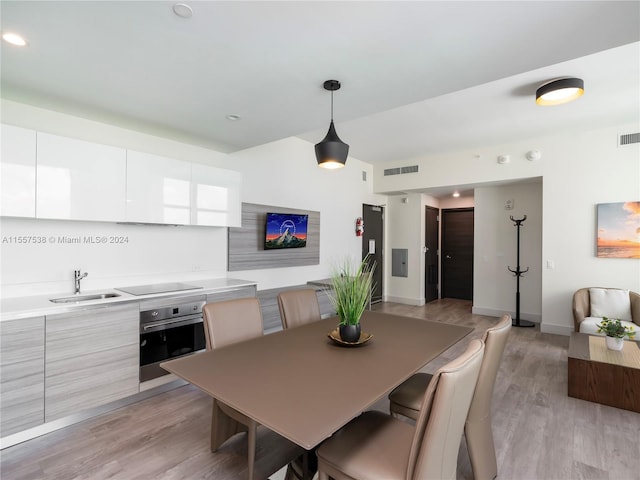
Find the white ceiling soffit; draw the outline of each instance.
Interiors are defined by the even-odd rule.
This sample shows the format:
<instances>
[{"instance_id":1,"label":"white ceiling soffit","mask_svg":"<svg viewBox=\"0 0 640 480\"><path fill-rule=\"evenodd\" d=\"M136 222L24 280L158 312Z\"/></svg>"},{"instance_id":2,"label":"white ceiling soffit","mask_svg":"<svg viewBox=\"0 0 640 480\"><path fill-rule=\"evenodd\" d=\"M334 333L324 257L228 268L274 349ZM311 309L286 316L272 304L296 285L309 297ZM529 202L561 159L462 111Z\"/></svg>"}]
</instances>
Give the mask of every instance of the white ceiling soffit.
<instances>
[{"instance_id":1,"label":"white ceiling soffit","mask_svg":"<svg viewBox=\"0 0 640 480\"><path fill-rule=\"evenodd\" d=\"M2 97L230 152L296 135L316 143L328 128L330 97L321 84L331 77L343 82L334 99L336 128L341 138L351 145L350 155L373 164L432 152L541 133L571 125L580 127L598 116L601 122L637 119L640 51L640 2L615 1L395 2L189 2L194 12L189 20L174 15L171 1L94 2L70 1L1 1L2 30L23 33L30 45L22 49L2 44ZM533 99L536 86L548 79L566 75L584 77L586 93L579 101L557 108L536 108ZM232 123L225 117L232 113L242 118Z\"/></svg>"}]
</instances>

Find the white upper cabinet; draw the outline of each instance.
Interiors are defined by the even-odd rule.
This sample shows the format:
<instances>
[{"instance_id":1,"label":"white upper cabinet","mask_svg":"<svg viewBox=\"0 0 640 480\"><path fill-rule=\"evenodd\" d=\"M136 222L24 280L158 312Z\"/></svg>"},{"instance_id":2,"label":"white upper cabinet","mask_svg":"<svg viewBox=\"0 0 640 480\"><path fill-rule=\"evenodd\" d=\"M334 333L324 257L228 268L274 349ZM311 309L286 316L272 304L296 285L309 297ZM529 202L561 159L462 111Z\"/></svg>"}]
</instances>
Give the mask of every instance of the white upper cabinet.
<instances>
[{"instance_id":1,"label":"white upper cabinet","mask_svg":"<svg viewBox=\"0 0 640 480\"><path fill-rule=\"evenodd\" d=\"M241 173L237 172L194 163L192 167L191 177L192 199L192 216L191 221L192 225L224 226L241 227Z\"/></svg>"},{"instance_id":2,"label":"white upper cabinet","mask_svg":"<svg viewBox=\"0 0 640 480\"><path fill-rule=\"evenodd\" d=\"M3 124L0 131L1 139L1 204L0 216L35 217L36 199L36 131Z\"/></svg>"},{"instance_id":3,"label":"white upper cabinet","mask_svg":"<svg viewBox=\"0 0 640 480\"><path fill-rule=\"evenodd\" d=\"M132 222L189 225L191 216L191 196L190 192L191 170L191 163L156 155L127 150L127 173L126 220Z\"/></svg>"},{"instance_id":4,"label":"white upper cabinet","mask_svg":"<svg viewBox=\"0 0 640 480\"><path fill-rule=\"evenodd\" d=\"M126 152L124 149L38 132L37 137L37 181L36 214L37 218L108 221L125 221Z\"/></svg>"},{"instance_id":5,"label":"white upper cabinet","mask_svg":"<svg viewBox=\"0 0 640 480\"><path fill-rule=\"evenodd\" d=\"M1 129L1 194L0 215L5 216L77 220L241 227L241 173L206 165L84 141L2 124Z\"/></svg>"}]
</instances>

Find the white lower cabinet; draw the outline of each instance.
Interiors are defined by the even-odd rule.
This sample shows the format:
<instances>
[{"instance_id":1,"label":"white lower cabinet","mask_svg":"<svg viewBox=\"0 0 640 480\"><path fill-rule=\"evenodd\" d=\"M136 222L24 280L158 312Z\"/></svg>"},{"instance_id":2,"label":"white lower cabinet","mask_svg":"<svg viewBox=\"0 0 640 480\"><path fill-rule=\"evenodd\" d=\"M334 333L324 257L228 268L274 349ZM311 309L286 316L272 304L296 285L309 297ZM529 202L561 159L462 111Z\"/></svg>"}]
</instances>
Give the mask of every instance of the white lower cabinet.
<instances>
[{"instance_id":1,"label":"white lower cabinet","mask_svg":"<svg viewBox=\"0 0 640 480\"><path fill-rule=\"evenodd\" d=\"M40 425L44 422L44 370L45 366L44 353L44 316L24 319L0 322L0 437L4 437L23 430Z\"/></svg>"},{"instance_id":2,"label":"white lower cabinet","mask_svg":"<svg viewBox=\"0 0 640 480\"><path fill-rule=\"evenodd\" d=\"M45 421L50 421L138 393L139 389L139 304L132 304L92 309L66 314L51 315L46 317L45 408Z\"/></svg>"}]
</instances>

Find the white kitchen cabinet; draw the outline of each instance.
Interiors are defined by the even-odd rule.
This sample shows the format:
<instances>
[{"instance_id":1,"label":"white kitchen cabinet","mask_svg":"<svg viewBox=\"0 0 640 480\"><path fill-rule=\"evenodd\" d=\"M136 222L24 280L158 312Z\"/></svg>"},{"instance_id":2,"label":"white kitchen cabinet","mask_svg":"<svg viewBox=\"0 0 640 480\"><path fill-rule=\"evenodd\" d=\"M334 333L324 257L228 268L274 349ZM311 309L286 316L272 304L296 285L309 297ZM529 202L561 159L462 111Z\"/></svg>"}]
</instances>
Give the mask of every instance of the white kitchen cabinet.
<instances>
[{"instance_id":1,"label":"white kitchen cabinet","mask_svg":"<svg viewBox=\"0 0 640 480\"><path fill-rule=\"evenodd\" d=\"M196 225L241 227L241 172L227 170L201 164L193 163L191 174L192 203L191 224Z\"/></svg>"},{"instance_id":2,"label":"white kitchen cabinet","mask_svg":"<svg viewBox=\"0 0 640 480\"><path fill-rule=\"evenodd\" d=\"M131 222L190 225L191 197L190 191L191 173L191 164L180 160L139 152L127 150L126 220Z\"/></svg>"},{"instance_id":3,"label":"white kitchen cabinet","mask_svg":"<svg viewBox=\"0 0 640 480\"><path fill-rule=\"evenodd\" d=\"M45 366L44 353L44 316L24 319L0 322L0 437L4 437L23 430L40 425L44 422L44 370Z\"/></svg>"},{"instance_id":4,"label":"white kitchen cabinet","mask_svg":"<svg viewBox=\"0 0 640 480\"><path fill-rule=\"evenodd\" d=\"M36 201L36 131L4 124L0 126L1 142L1 204L0 216L35 217Z\"/></svg>"},{"instance_id":5,"label":"white kitchen cabinet","mask_svg":"<svg viewBox=\"0 0 640 480\"><path fill-rule=\"evenodd\" d=\"M138 393L139 389L139 310L138 303L84 310L72 313L46 316L45 407L45 421L50 421Z\"/></svg>"},{"instance_id":6,"label":"white kitchen cabinet","mask_svg":"<svg viewBox=\"0 0 640 480\"><path fill-rule=\"evenodd\" d=\"M37 132L37 157L36 214L37 218L107 221L125 221L126 152L124 149L45 133Z\"/></svg>"}]
</instances>

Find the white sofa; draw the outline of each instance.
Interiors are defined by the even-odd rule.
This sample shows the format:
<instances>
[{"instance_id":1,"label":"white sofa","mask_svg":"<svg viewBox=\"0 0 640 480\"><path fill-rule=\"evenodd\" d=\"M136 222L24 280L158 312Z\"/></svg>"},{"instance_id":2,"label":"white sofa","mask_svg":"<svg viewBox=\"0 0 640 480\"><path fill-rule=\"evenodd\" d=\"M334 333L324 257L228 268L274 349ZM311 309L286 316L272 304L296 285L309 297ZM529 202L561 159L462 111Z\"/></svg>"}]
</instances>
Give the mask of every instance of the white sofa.
<instances>
[{"instance_id":1,"label":"white sofa","mask_svg":"<svg viewBox=\"0 0 640 480\"><path fill-rule=\"evenodd\" d=\"M599 335L605 335L597 332L597 326L605 316L609 318L620 319L623 325L633 327L636 334L633 340L640 341L640 295L632 291L614 288L604 288L592 287L579 289L573 296L573 311L575 331L578 332Z\"/></svg>"}]
</instances>

